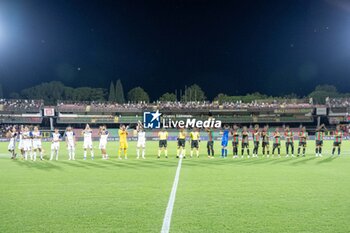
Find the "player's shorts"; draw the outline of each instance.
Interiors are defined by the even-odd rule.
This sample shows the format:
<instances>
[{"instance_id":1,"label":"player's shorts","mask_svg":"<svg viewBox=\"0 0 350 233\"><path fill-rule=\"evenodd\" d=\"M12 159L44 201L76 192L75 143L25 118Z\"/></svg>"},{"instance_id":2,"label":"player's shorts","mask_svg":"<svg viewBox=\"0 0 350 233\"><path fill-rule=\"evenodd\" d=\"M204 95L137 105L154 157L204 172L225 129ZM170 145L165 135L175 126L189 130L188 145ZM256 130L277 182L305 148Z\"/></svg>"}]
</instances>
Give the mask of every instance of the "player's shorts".
<instances>
[{"instance_id":1,"label":"player's shorts","mask_svg":"<svg viewBox=\"0 0 350 233\"><path fill-rule=\"evenodd\" d=\"M212 141L207 141L207 146L208 148L212 148L214 144L214 142Z\"/></svg>"},{"instance_id":2,"label":"player's shorts","mask_svg":"<svg viewBox=\"0 0 350 233\"><path fill-rule=\"evenodd\" d=\"M33 149L41 149L42 148L42 144L41 141L33 141Z\"/></svg>"},{"instance_id":3,"label":"player's shorts","mask_svg":"<svg viewBox=\"0 0 350 233\"><path fill-rule=\"evenodd\" d=\"M75 146L74 142L68 142L67 145L68 150L75 150Z\"/></svg>"},{"instance_id":4,"label":"player's shorts","mask_svg":"<svg viewBox=\"0 0 350 233\"><path fill-rule=\"evenodd\" d=\"M301 142L300 140L299 145L299 147L306 147L306 142Z\"/></svg>"},{"instance_id":5,"label":"player's shorts","mask_svg":"<svg viewBox=\"0 0 350 233\"><path fill-rule=\"evenodd\" d=\"M197 148L198 149L199 148L199 144L198 140L192 140L191 143L191 148Z\"/></svg>"},{"instance_id":6,"label":"player's shorts","mask_svg":"<svg viewBox=\"0 0 350 233\"><path fill-rule=\"evenodd\" d=\"M222 140L221 142L221 146L226 147L227 147L228 143L228 140Z\"/></svg>"},{"instance_id":7,"label":"player's shorts","mask_svg":"<svg viewBox=\"0 0 350 233\"><path fill-rule=\"evenodd\" d=\"M323 140L316 140L316 146L323 146Z\"/></svg>"},{"instance_id":8,"label":"player's shorts","mask_svg":"<svg viewBox=\"0 0 350 233\"><path fill-rule=\"evenodd\" d=\"M87 148L92 149L93 148L93 144L92 141L84 141L83 145L83 149L89 149Z\"/></svg>"},{"instance_id":9,"label":"player's shorts","mask_svg":"<svg viewBox=\"0 0 350 233\"><path fill-rule=\"evenodd\" d=\"M146 142L144 141L137 141L137 147L140 147L145 148Z\"/></svg>"},{"instance_id":10,"label":"player's shorts","mask_svg":"<svg viewBox=\"0 0 350 233\"><path fill-rule=\"evenodd\" d=\"M286 142L286 147L290 147L288 146L294 147L294 143L292 142Z\"/></svg>"},{"instance_id":11,"label":"player's shorts","mask_svg":"<svg viewBox=\"0 0 350 233\"><path fill-rule=\"evenodd\" d=\"M23 147L23 143L20 139L18 146L19 151L20 150L25 149Z\"/></svg>"},{"instance_id":12,"label":"player's shorts","mask_svg":"<svg viewBox=\"0 0 350 233\"><path fill-rule=\"evenodd\" d=\"M119 144L119 148L122 149L127 149L128 147L128 143L126 142L120 142Z\"/></svg>"},{"instance_id":13,"label":"player's shorts","mask_svg":"<svg viewBox=\"0 0 350 233\"><path fill-rule=\"evenodd\" d=\"M167 140L159 140L159 148L164 148L162 147L167 148Z\"/></svg>"},{"instance_id":14,"label":"player's shorts","mask_svg":"<svg viewBox=\"0 0 350 233\"><path fill-rule=\"evenodd\" d=\"M234 147L238 147L239 146L239 142L232 142L232 146Z\"/></svg>"},{"instance_id":15,"label":"player's shorts","mask_svg":"<svg viewBox=\"0 0 350 233\"><path fill-rule=\"evenodd\" d=\"M269 142L265 142L263 141L262 143L262 147L268 147L270 145Z\"/></svg>"},{"instance_id":16,"label":"player's shorts","mask_svg":"<svg viewBox=\"0 0 350 233\"><path fill-rule=\"evenodd\" d=\"M249 147L249 143L247 142L242 142L242 143L241 147L242 145L242 150L244 148L248 148Z\"/></svg>"},{"instance_id":17,"label":"player's shorts","mask_svg":"<svg viewBox=\"0 0 350 233\"><path fill-rule=\"evenodd\" d=\"M51 150L59 150L60 145L59 142L53 142L51 145Z\"/></svg>"},{"instance_id":18,"label":"player's shorts","mask_svg":"<svg viewBox=\"0 0 350 233\"><path fill-rule=\"evenodd\" d=\"M105 141L100 141L99 145L99 149L106 149L107 142Z\"/></svg>"},{"instance_id":19,"label":"player's shorts","mask_svg":"<svg viewBox=\"0 0 350 233\"><path fill-rule=\"evenodd\" d=\"M255 141L254 143L254 147L259 147L259 141Z\"/></svg>"},{"instance_id":20,"label":"player's shorts","mask_svg":"<svg viewBox=\"0 0 350 233\"><path fill-rule=\"evenodd\" d=\"M274 143L273 146L275 148L282 146L281 145L281 143Z\"/></svg>"},{"instance_id":21,"label":"player's shorts","mask_svg":"<svg viewBox=\"0 0 350 233\"><path fill-rule=\"evenodd\" d=\"M186 143L185 139L178 139L178 147L185 147L185 141Z\"/></svg>"},{"instance_id":22,"label":"player's shorts","mask_svg":"<svg viewBox=\"0 0 350 233\"><path fill-rule=\"evenodd\" d=\"M8 147L8 150L15 150L15 140L10 140Z\"/></svg>"},{"instance_id":23,"label":"player's shorts","mask_svg":"<svg viewBox=\"0 0 350 233\"><path fill-rule=\"evenodd\" d=\"M31 142L23 142L23 150L26 151L30 151L32 148Z\"/></svg>"},{"instance_id":24,"label":"player's shorts","mask_svg":"<svg viewBox=\"0 0 350 233\"><path fill-rule=\"evenodd\" d=\"M333 145L334 146L336 147L341 146L341 142L334 142Z\"/></svg>"}]
</instances>

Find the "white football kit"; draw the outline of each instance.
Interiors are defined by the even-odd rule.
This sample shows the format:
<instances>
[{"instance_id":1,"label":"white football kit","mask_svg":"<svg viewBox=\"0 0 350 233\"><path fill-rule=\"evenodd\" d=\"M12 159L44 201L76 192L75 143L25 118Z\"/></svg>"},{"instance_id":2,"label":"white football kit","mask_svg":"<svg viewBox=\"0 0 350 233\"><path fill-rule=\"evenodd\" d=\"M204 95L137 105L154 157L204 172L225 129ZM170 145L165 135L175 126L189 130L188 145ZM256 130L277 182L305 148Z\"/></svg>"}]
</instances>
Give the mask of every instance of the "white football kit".
<instances>
[{"instance_id":1,"label":"white football kit","mask_svg":"<svg viewBox=\"0 0 350 233\"><path fill-rule=\"evenodd\" d=\"M73 131L67 131L65 134L65 138L66 136L68 150L73 150L75 149L75 145L74 138L75 135Z\"/></svg>"},{"instance_id":2,"label":"white football kit","mask_svg":"<svg viewBox=\"0 0 350 233\"><path fill-rule=\"evenodd\" d=\"M83 148L86 149L88 149L86 148L92 149L93 145L92 144L92 130L84 130L83 135L84 139Z\"/></svg>"},{"instance_id":3,"label":"white football kit","mask_svg":"<svg viewBox=\"0 0 350 233\"><path fill-rule=\"evenodd\" d=\"M144 131L139 131L138 134L137 147L143 147L144 149L146 142L146 136Z\"/></svg>"},{"instance_id":4,"label":"white football kit","mask_svg":"<svg viewBox=\"0 0 350 233\"><path fill-rule=\"evenodd\" d=\"M20 150L24 149L23 146L23 136L21 131L19 134L19 138L18 149Z\"/></svg>"},{"instance_id":5,"label":"white football kit","mask_svg":"<svg viewBox=\"0 0 350 233\"><path fill-rule=\"evenodd\" d=\"M51 150L57 150L58 152L60 145L60 143L59 143L61 136L59 133L53 133L52 135L52 139Z\"/></svg>"},{"instance_id":6,"label":"white football kit","mask_svg":"<svg viewBox=\"0 0 350 233\"><path fill-rule=\"evenodd\" d=\"M33 140L33 149L40 149L42 148L41 137L41 132L39 131L35 132L35 131L32 132Z\"/></svg>"},{"instance_id":7,"label":"white football kit","mask_svg":"<svg viewBox=\"0 0 350 233\"><path fill-rule=\"evenodd\" d=\"M108 131L104 131L100 136L99 149L106 149L108 136Z\"/></svg>"},{"instance_id":8,"label":"white football kit","mask_svg":"<svg viewBox=\"0 0 350 233\"><path fill-rule=\"evenodd\" d=\"M11 151L15 150L17 133L11 132L11 136L10 141L8 146L8 150L12 150Z\"/></svg>"},{"instance_id":9,"label":"white football kit","mask_svg":"<svg viewBox=\"0 0 350 233\"><path fill-rule=\"evenodd\" d=\"M31 132L27 131L29 132L23 132L22 135L23 138L22 139L23 147L24 151L31 151L32 147L32 143L31 136L32 136Z\"/></svg>"}]
</instances>

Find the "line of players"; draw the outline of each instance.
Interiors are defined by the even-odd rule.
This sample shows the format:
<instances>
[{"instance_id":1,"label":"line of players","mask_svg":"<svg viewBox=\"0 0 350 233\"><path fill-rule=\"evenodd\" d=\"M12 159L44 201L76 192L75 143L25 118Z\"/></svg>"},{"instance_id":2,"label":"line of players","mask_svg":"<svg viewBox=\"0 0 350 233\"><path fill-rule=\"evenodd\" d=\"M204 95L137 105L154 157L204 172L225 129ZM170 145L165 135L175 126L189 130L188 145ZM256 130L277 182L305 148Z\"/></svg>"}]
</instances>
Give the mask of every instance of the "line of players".
<instances>
[{"instance_id":1,"label":"line of players","mask_svg":"<svg viewBox=\"0 0 350 233\"><path fill-rule=\"evenodd\" d=\"M280 132L279 128L276 128L274 132L270 136L267 125L260 131L259 125L255 125L253 132L251 134L254 146L252 153L252 157L258 157L258 153L260 142L262 142L261 146L263 156L270 157L270 139L272 139L272 157L277 149L278 157L280 157L281 151L281 139L284 138L286 150L286 157L294 157L294 133L290 130L289 126L285 127L284 132ZM227 147L230 133L232 137L233 158L238 158L238 152L239 142L241 139L241 157L244 158L244 152L247 151L247 157L250 158L249 139L250 134L247 127L243 127L241 132L239 132L239 128L235 125L232 130L226 125L224 129L221 144L222 148L221 157L227 157ZM326 128L324 124L322 124L316 129L315 138L315 157L322 157L322 149ZM307 145L308 135L305 127L302 127L296 136L297 136L299 141L298 144L297 157L301 156L305 157L305 153ZM338 151L338 155L340 155L342 139L343 139L343 132L338 124L333 134L334 140L333 144L332 155L334 155L336 148Z\"/></svg>"},{"instance_id":2,"label":"line of players","mask_svg":"<svg viewBox=\"0 0 350 233\"><path fill-rule=\"evenodd\" d=\"M286 158L290 155L294 158L294 134L287 125L282 135L277 127L271 136L266 125L262 130L256 124L251 134L247 128L243 127L241 132L235 124L231 130L228 126L224 127L222 134L221 147L222 145L221 157L227 157L227 149L230 133L232 137L233 158L238 158L238 148L241 140L241 155L242 159L246 150L248 159L250 156L249 143L251 135L253 139L253 149L252 157L257 157L261 141L262 151L263 156L270 157L270 138L273 142L272 149L272 157L277 149L277 153L280 158L281 138L285 138L286 152ZM16 128L12 128L7 135L10 139L8 149L12 158L16 158L16 142L18 137L18 148L20 151L23 159L36 161L38 152L41 160L43 160L42 135L37 126L30 130L28 126L23 126L18 133ZM92 159L94 159L94 154L92 138L92 130L88 124L81 132L84 139L83 145L84 153L84 161L87 157L89 151ZM128 141L127 143L128 131L128 126L122 125L118 131L119 139L119 145L118 158L122 160L122 153L127 160ZM141 123L136 126L137 134L137 159L141 158L145 160L146 135ZM75 160L75 148L76 144L75 135L72 127L67 127L64 136L68 152L68 160ZM57 127L51 135L51 149L50 160L58 160L60 144L62 137ZM109 133L106 126L100 126L98 132L99 138L99 148L101 151L102 159L108 159L108 155L106 150ZM182 157L186 159L186 152L185 147L187 135L185 129L180 129L177 140L177 149L176 158ZM194 129L189 133L191 144L190 158L195 153L198 158L199 156L200 134L198 129ZM299 140L297 156L305 156L308 136L305 127L302 127L297 136ZM165 128L158 133L159 141L158 159L164 152L165 158L168 158L167 148L168 134ZM322 124L316 131L315 137L316 145L316 157L322 157L322 151L323 141L326 129ZM334 139L332 154L333 156L337 147L338 155L340 155L341 144L343 136L342 131L338 125L333 133ZM207 128L205 130L208 135L207 148L208 158L214 158L214 129Z\"/></svg>"}]
</instances>

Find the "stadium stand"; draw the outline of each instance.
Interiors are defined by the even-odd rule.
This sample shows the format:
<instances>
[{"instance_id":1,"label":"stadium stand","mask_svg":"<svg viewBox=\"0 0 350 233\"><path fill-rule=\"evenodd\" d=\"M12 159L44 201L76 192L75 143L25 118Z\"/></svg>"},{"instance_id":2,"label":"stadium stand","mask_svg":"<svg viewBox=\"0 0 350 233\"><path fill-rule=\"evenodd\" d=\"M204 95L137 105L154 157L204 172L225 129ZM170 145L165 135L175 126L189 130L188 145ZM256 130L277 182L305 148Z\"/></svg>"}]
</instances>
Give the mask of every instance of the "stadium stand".
<instances>
[{"instance_id":1,"label":"stadium stand","mask_svg":"<svg viewBox=\"0 0 350 233\"><path fill-rule=\"evenodd\" d=\"M44 103L42 100L36 100L14 99L0 99L0 124L40 124L42 121L42 113L41 113Z\"/></svg>"}]
</instances>

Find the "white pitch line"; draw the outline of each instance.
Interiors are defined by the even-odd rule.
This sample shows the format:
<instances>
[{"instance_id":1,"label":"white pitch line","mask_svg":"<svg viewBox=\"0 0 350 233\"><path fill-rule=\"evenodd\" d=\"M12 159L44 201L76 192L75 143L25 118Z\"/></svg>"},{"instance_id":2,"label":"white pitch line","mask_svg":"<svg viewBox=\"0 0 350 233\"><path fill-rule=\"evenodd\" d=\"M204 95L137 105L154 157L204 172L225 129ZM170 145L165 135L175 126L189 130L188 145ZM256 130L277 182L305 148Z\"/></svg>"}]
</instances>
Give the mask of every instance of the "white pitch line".
<instances>
[{"instance_id":1,"label":"white pitch line","mask_svg":"<svg viewBox=\"0 0 350 233\"><path fill-rule=\"evenodd\" d=\"M176 172L174 181L171 192L166 210L163 221L162 230L161 228L161 233L169 233L171 220L175 200L180 173L182 161L182 156L179 160Z\"/></svg>"}]
</instances>

